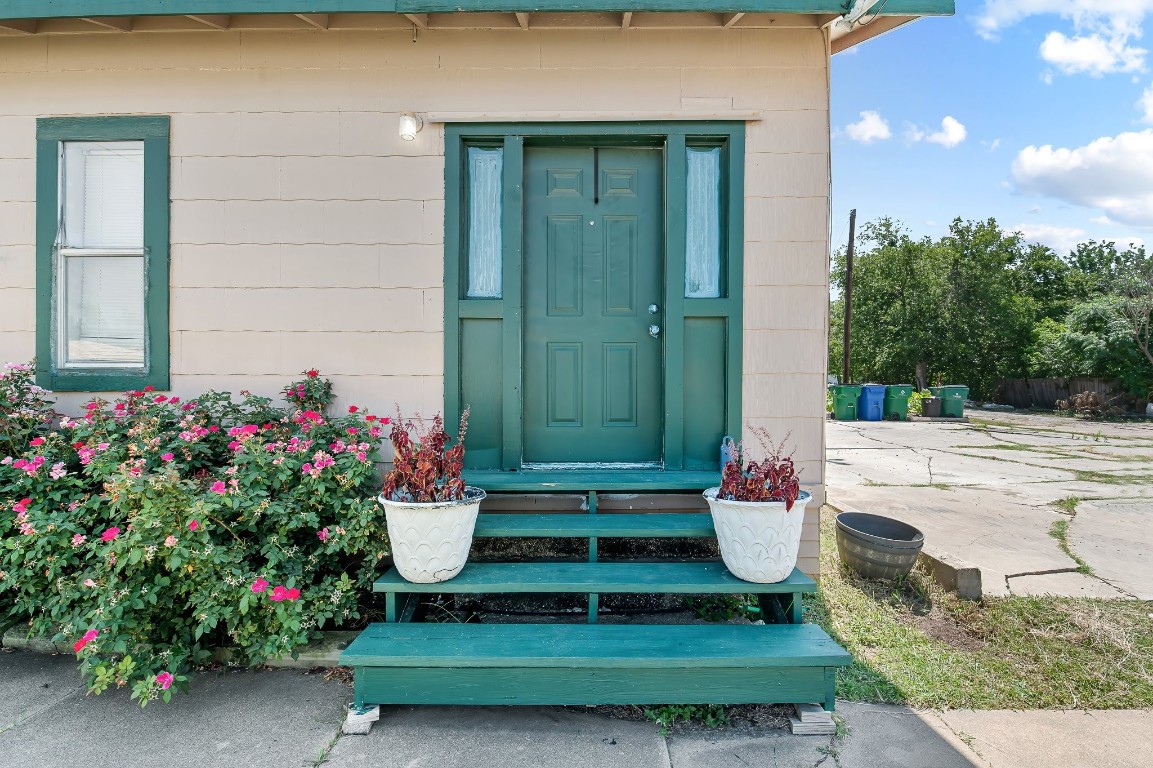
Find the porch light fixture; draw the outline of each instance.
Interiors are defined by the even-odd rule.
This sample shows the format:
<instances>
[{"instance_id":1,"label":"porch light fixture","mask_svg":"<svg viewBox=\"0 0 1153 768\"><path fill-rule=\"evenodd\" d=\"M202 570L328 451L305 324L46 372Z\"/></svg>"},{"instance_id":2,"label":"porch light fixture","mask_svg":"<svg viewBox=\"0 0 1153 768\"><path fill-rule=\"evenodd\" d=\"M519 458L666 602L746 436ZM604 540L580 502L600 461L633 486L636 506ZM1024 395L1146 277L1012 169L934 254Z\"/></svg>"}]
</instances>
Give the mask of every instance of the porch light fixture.
<instances>
[{"instance_id":1,"label":"porch light fixture","mask_svg":"<svg viewBox=\"0 0 1153 768\"><path fill-rule=\"evenodd\" d=\"M399 119L399 135L405 141L413 141L422 128L424 123L420 117L412 113L402 113Z\"/></svg>"},{"instance_id":2,"label":"porch light fixture","mask_svg":"<svg viewBox=\"0 0 1153 768\"><path fill-rule=\"evenodd\" d=\"M887 0L851 0L849 9L834 25L836 29L846 33L851 31L858 23L862 26L873 20L863 21L864 17L877 5L882 6L873 13L874 19Z\"/></svg>"}]
</instances>

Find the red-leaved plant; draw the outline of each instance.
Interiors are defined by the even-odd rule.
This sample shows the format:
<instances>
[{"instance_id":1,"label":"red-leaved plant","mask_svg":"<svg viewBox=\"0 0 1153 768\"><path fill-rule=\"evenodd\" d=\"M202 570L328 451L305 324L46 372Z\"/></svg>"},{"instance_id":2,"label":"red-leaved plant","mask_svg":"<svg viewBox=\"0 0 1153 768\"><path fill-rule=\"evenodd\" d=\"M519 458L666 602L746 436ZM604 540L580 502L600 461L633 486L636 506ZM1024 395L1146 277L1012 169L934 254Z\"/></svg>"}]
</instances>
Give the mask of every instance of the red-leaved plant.
<instances>
[{"instance_id":1,"label":"red-leaved plant","mask_svg":"<svg viewBox=\"0 0 1153 768\"><path fill-rule=\"evenodd\" d=\"M766 429L754 426L749 429L767 456L760 462L750 461L744 466L744 443L738 444L732 457L724 466L722 472L722 482L716 498L733 501L768 502L784 502L786 509L790 511L800 492L798 476L791 454L782 458L784 445L789 440L789 434L776 446Z\"/></svg>"},{"instance_id":2,"label":"red-leaved plant","mask_svg":"<svg viewBox=\"0 0 1153 768\"><path fill-rule=\"evenodd\" d=\"M419 416L416 421L402 419L399 411L393 423L389 436L394 448L393 468L385 476L383 494L385 498L400 502L440 502L461 500L465 495L465 484L462 477L465 438L469 411L466 406L461 415L456 445L447 448L450 438L444 428L443 418L439 413L433 418L431 427L426 430Z\"/></svg>"}]
</instances>

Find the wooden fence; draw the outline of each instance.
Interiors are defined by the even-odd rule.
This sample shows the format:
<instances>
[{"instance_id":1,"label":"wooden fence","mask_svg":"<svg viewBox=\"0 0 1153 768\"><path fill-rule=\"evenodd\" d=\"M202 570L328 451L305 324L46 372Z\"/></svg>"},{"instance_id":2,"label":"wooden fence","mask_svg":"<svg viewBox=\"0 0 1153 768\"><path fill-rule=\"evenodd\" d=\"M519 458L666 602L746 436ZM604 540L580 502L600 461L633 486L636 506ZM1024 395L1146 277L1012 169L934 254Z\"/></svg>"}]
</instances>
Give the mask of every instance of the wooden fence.
<instances>
[{"instance_id":1,"label":"wooden fence","mask_svg":"<svg viewBox=\"0 0 1153 768\"><path fill-rule=\"evenodd\" d=\"M1088 377L1055 377L1035 379L1013 379L1001 381L998 386L996 402L1011 405L1018 408L1038 408L1049 409L1054 408L1058 400L1067 400L1073 395L1089 391L1096 392L1104 402L1118 397L1117 404L1128 409L1134 408L1137 404L1132 397L1124 391L1116 380Z\"/></svg>"}]
</instances>

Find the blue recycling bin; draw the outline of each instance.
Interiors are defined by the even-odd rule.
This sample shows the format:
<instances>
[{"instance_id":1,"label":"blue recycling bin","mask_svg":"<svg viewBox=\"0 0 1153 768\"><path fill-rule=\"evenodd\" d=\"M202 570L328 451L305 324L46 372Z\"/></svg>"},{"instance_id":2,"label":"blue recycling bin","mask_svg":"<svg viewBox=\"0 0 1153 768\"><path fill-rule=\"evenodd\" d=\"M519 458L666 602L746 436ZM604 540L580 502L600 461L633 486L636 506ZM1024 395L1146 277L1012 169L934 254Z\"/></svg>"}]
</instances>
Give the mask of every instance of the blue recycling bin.
<instances>
[{"instance_id":1,"label":"blue recycling bin","mask_svg":"<svg viewBox=\"0 0 1153 768\"><path fill-rule=\"evenodd\" d=\"M858 419L866 421L883 421L884 400L887 388L885 385L867 384L861 387L861 393L858 406Z\"/></svg>"}]
</instances>

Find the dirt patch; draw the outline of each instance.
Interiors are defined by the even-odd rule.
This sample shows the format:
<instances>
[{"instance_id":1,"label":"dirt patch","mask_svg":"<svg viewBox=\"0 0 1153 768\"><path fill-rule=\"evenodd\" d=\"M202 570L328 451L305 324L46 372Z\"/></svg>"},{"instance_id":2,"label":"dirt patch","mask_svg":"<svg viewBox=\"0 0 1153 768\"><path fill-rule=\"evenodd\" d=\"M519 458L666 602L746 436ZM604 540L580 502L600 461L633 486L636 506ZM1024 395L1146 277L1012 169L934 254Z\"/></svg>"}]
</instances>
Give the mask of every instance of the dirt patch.
<instances>
[{"instance_id":1,"label":"dirt patch","mask_svg":"<svg viewBox=\"0 0 1153 768\"><path fill-rule=\"evenodd\" d=\"M769 704L748 704L746 705L727 705L724 710L730 721L725 729L728 734L737 735L742 731L774 729L785 730L794 711L791 705ZM645 715L645 710L653 708L637 705L599 705L581 707L573 706L564 708L576 712L597 714L622 720L643 721L652 719ZM718 730L696 722L679 722L669 727L671 734Z\"/></svg>"},{"instance_id":2,"label":"dirt patch","mask_svg":"<svg viewBox=\"0 0 1153 768\"><path fill-rule=\"evenodd\" d=\"M985 646L985 641L951 619L946 617L933 615L917 615L913 614L910 618L912 624L924 634L959 650L970 651L982 650Z\"/></svg>"}]
</instances>

